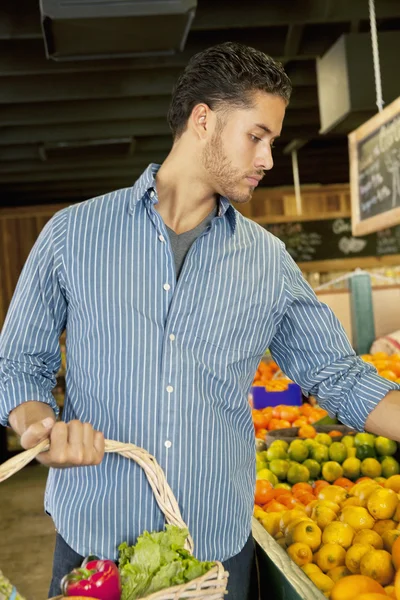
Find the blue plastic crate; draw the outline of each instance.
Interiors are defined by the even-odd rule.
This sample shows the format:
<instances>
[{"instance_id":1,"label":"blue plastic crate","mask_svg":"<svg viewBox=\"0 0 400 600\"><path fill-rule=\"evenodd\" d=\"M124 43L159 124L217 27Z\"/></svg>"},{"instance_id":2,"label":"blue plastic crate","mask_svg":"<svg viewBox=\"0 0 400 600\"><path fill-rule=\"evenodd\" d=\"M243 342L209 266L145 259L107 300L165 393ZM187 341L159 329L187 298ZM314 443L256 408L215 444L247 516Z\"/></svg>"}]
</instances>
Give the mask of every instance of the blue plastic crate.
<instances>
[{"instance_id":1,"label":"blue plastic crate","mask_svg":"<svg viewBox=\"0 0 400 600\"><path fill-rule=\"evenodd\" d=\"M261 409L269 406L274 407L283 404L283 405L300 406L302 405L302 394L300 386L295 383L290 383L287 390L274 392L269 392L262 386L253 386L251 389L253 400L253 409Z\"/></svg>"}]
</instances>

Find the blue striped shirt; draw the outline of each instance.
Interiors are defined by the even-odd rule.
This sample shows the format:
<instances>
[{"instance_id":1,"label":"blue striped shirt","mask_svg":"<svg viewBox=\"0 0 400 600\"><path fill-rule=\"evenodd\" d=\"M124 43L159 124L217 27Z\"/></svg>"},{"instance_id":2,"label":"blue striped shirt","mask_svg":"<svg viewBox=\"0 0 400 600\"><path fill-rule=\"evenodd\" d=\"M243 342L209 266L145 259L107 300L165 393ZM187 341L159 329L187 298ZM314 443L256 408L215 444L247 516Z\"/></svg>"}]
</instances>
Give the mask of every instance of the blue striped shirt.
<instances>
[{"instance_id":1,"label":"blue striped shirt","mask_svg":"<svg viewBox=\"0 0 400 600\"><path fill-rule=\"evenodd\" d=\"M305 392L318 396L322 405L346 423L362 430L367 415L394 384L378 377L373 368L356 357L339 323L326 305L320 304L281 242L259 225L243 217L222 197L218 214L188 252L178 282L166 227L154 206L157 202L154 177L158 167L151 164L134 186L61 210L50 220L41 233L21 274L0 340L0 418L5 425L10 411L22 402L34 399L56 406L51 392L60 363L59 334L66 328L67 366L64 420L79 419L104 432L106 438L133 443L146 449L158 459L176 496L195 543L195 554L201 559L227 559L242 549L250 533L255 477L255 443L248 393L258 364L267 346L286 374L299 383ZM44 503L62 537L78 554L117 558L117 545L126 539L131 544L143 530L162 530L164 521L143 473L134 462L109 453L99 466L62 469L50 469Z\"/></svg>"}]
</instances>

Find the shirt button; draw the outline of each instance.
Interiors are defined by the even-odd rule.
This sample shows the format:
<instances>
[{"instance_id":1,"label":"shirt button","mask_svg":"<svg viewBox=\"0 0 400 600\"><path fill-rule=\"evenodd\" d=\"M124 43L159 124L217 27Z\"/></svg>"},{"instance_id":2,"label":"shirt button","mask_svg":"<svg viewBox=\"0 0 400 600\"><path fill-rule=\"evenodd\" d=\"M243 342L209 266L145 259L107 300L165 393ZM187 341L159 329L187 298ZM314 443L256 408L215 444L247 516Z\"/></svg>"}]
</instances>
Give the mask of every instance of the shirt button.
<instances>
[{"instance_id":1,"label":"shirt button","mask_svg":"<svg viewBox=\"0 0 400 600\"><path fill-rule=\"evenodd\" d=\"M175 340L175 336L174 334L170 334L169 337L170 340L173 341Z\"/></svg>"},{"instance_id":2,"label":"shirt button","mask_svg":"<svg viewBox=\"0 0 400 600\"><path fill-rule=\"evenodd\" d=\"M166 390L168 393L172 393L173 391L173 387L170 385L169 384L166 388Z\"/></svg>"},{"instance_id":3,"label":"shirt button","mask_svg":"<svg viewBox=\"0 0 400 600\"><path fill-rule=\"evenodd\" d=\"M166 448L171 448L172 444L171 441L167 440L164 444Z\"/></svg>"},{"instance_id":4,"label":"shirt button","mask_svg":"<svg viewBox=\"0 0 400 600\"><path fill-rule=\"evenodd\" d=\"M151 190L150 193L150 198L153 198L155 194L154 190Z\"/></svg>"},{"instance_id":5,"label":"shirt button","mask_svg":"<svg viewBox=\"0 0 400 600\"><path fill-rule=\"evenodd\" d=\"M159 235L159 239L161 242L165 242L165 239L163 235L161 234Z\"/></svg>"},{"instance_id":6,"label":"shirt button","mask_svg":"<svg viewBox=\"0 0 400 600\"><path fill-rule=\"evenodd\" d=\"M169 291L170 289L170 285L167 283L166 282L163 286L163 287L165 291Z\"/></svg>"}]
</instances>

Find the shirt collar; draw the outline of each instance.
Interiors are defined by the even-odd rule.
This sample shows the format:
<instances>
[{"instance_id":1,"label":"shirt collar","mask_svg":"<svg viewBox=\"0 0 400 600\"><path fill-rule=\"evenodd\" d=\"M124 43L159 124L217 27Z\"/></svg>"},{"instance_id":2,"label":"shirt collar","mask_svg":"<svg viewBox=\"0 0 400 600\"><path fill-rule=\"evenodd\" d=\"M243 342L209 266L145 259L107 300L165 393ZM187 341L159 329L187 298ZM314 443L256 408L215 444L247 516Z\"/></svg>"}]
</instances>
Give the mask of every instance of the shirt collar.
<instances>
[{"instance_id":1,"label":"shirt collar","mask_svg":"<svg viewBox=\"0 0 400 600\"><path fill-rule=\"evenodd\" d=\"M151 163L142 174L132 187L132 194L129 205L129 211L131 214L137 204L144 199L146 192L147 192L156 188L156 175L161 165ZM220 217L226 216L234 234L236 225L236 212L227 198L220 195L218 215Z\"/></svg>"}]
</instances>

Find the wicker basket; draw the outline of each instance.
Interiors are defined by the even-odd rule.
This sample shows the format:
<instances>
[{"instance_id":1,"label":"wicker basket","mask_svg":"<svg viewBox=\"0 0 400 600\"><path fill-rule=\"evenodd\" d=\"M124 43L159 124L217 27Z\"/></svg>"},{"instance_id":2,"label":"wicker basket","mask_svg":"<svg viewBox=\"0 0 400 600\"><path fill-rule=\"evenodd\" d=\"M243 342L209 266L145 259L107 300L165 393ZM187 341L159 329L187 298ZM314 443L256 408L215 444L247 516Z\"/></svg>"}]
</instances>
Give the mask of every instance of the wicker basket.
<instances>
[{"instance_id":1,"label":"wicker basket","mask_svg":"<svg viewBox=\"0 0 400 600\"><path fill-rule=\"evenodd\" d=\"M144 470L157 502L166 519L167 523L182 528L187 528L181 516L179 507L174 495L166 480L165 475L155 458L145 450L134 445L106 440L105 445L105 452L115 452L125 457L133 460ZM228 574L221 563L216 561L214 567L204 575L185 584L162 590L147 596L147 600L222 600L226 592ZM49 446L48 440L44 440L35 447L18 454L0 466L0 483L20 470L40 453L48 450ZM189 534L185 547L193 554L193 540Z\"/></svg>"}]
</instances>

